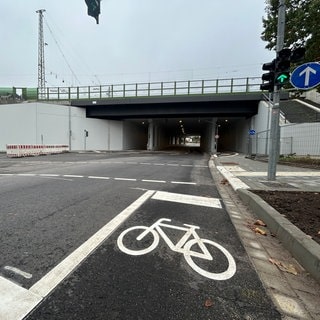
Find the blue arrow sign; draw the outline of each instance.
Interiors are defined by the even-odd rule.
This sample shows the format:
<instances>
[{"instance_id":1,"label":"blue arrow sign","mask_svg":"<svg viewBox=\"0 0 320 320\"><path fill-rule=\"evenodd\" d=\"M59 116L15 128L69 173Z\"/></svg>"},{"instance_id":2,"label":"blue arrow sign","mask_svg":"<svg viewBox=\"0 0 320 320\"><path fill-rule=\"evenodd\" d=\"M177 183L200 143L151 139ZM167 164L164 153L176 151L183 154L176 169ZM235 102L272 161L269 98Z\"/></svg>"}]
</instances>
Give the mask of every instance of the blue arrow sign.
<instances>
[{"instance_id":1,"label":"blue arrow sign","mask_svg":"<svg viewBox=\"0 0 320 320\"><path fill-rule=\"evenodd\" d=\"M298 89L307 90L312 88L315 87L320 84L320 63L314 62L310 62L299 66L293 72L290 80L292 85Z\"/></svg>"}]
</instances>

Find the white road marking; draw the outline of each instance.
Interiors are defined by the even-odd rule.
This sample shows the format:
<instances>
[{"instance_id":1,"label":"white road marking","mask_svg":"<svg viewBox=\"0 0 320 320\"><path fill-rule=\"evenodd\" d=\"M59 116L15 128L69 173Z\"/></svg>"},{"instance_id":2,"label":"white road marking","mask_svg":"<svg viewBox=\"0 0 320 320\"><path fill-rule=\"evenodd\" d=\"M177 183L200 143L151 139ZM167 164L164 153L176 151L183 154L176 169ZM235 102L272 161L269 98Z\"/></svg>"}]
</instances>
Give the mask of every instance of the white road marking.
<instances>
[{"instance_id":1,"label":"white road marking","mask_svg":"<svg viewBox=\"0 0 320 320\"><path fill-rule=\"evenodd\" d=\"M179 164L174 164L168 163L167 166L179 166Z\"/></svg>"},{"instance_id":2,"label":"white road marking","mask_svg":"<svg viewBox=\"0 0 320 320\"><path fill-rule=\"evenodd\" d=\"M236 264L234 259L227 249L215 242L207 239L201 239L195 230L200 228L198 226L185 224L182 226L176 226L170 223L171 219L161 218L150 226L133 226L123 231L119 236L117 240L117 244L120 250L125 253L134 256L143 255L151 252L158 246L160 237L161 236L171 250L178 253L182 253L190 267L201 275L210 279L217 280L227 280L234 276L236 272ZM192 257L203 259L211 262L213 258L208 249L206 244L210 245L221 251L224 254L228 261L228 266L226 270L218 273L210 272L197 265L194 261ZM133 230L142 232L135 236L138 241L143 239L146 234L152 234L153 238L153 242L148 247L141 249L135 249L126 247L123 242L123 238ZM175 245L163 230L163 228L169 228L185 232ZM196 243L200 250L195 251L191 249Z\"/></svg>"},{"instance_id":3,"label":"white road marking","mask_svg":"<svg viewBox=\"0 0 320 320\"><path fill-rule=\"evenodd\" d=\"M39 176L44 177L58 177L61 175L57 174L39 174Z\"/></svg>"},{"instance_id":4,"label":"white road marking","mask_svg":"<svg viewBox=\"0 0 320 320\"><path fill-rule=\"evenodd\" d=\"M22 319L37 305L42 301L42 297L33 293L28 290L23 288L4 278L0 276L0 319L7 320L18 320Z\"/></svg>"},{"instance_id":5,"label":"white road marking","mask_svg":"<svg viewBox=\"0 0 320 320\"><path fill-rule=\"evenodd\" d=\"M36 283L28 290L21 287L2 277L0 277L0 319L15 320L21 320L33 309L62 281L85 259L104 241L131 215L156 192L148 190L141 196L104 226L85 242Z\"/></svg>"},{"instance_id":6,"label":"white road marking","mask_svg":"<svg viewBox=\"0 0 320 320\"><path fill-rule=\"evenodd\" d=\"M125 181L137 181L137 179L129 178L113 178L114 180Z\"/></svg>"},{"instance_id":7,"label":"white road marking","mask_svg":"<svg viewBox=\"0 0 320 320\"><path fill-rule=\"evenodd\" d=\"M197 184L193 182L189 182L175 181L171 181L172 184L182 184L191 185L195 185Z\"/></svg>"},{"instance_id":8,"label":"white road marking","mask_svg":"<svg viewBox=\"0 0 320 320\"><path fill-rule=\"evenodd\" d=\"M5 266L4 269L15 273L22 276L23 277L27 279L31 279L32 278L32 274L25 272L15 267L7 266Z\"/></svg>"},{"instance_id":9,"label":"white road marking","mask_svg":"<svg viewBox=\"0 0 320 320\"><path fill-rule=\"evenodd\" d=\"M142 163L142 162L139 164L144 165L151 165L151 163Z\"/></svg>"},{"instance_id":10,"label":"white road marking","mask_svg":"<svg viewBox=\"0 0 320 320\"><path fill-rule=\"evenodd\" d=\"M196 196L183 194L173 193L161 191L157 191L152 197L152 199L166 201L181 203L194 205L218 208L222 208L221 204L220 199L214 198L209 198L200 196Z\"/></svg>"},{"instance_id":11,"label":"white road marking","mask_svg":"<svg viewBox=\"0 0 320 320\"><path fill-rule=\"evenodd\" d=\"M159 166L164 166L166 164L162 163L155 163L152 165Z\"/></svg>"},{"instance_id":12,"label":"white road marking","mask_svg":"<svg viewBox=\"0 0 320 320\"><path fill-rule=\"evenodd\" d=\"M193 167L193 165L180 165L183 167Z\"/></svg>"},{"instance_id":13,"label":"white road marking","mask_svg":"<svg viewBox=\"0 0 320 320\"><path fill-rule=\"evenodd\" d=\"M107 180L111 179L109 177L97 176L88 176L88 179L96 179Z\"/></svg>"},{"instance_id":14,"label":"white road marking","mask_svg":"<svg viewBox=\"0 0 320 320\"><path fill-rule=\"evenodd\" d=\"M48 178L58 178L62 180L69 181L73 181L72 178L85 178L90 179L105 180L126 181L139 181L143 182L162 183L180 184L189 185L196 185L198 184L194 182L180 181L168 181L164 180L146 179L126 178L120 177L116 177L94 176L73 175L61 174L48 174L42 173L44 174L9 174L11 176L24 176ZM0 176L7 176L8 174L0 174Z\"/></svg>"},{"instance_id":15,"label":"white road marking","mask_svg":"<svg viewBox=\"0 0 320 320\"><path fill-rule=\"evenodd\" d=\"M85 242L47 274L30 288L29 291L40 296L45 297L81 263L92 252L104 241L131 215L145 202L154 194L154 191L147 191L135 201L110 221Z\"/></svg>"},{"instance_id":16,"label":"white road marking","mask_svg":"<svg viewBox=\"0 0 320 320\"><path fill-rule=\"evenodd\" d=\"M166 181L162 180L152 180L144 179L140 181L145 182L160 183L166 183Z\"/></svg>"},{"instance_id":17,"label":"white road marking","mask_svg":"<svg viewBox=\"0 0 320 320\"><path fill-rule=\"evenodd\" d=\"M72 178L82 178L85 176L81 175L62 175L63 177Z\"/></svg>"},{"instance_id":18,"label":"white road marking","mask_svg":"<svg viewBox=\"0 0 320 320\"><path fill-rule=\"evenodd\" d=\"M29 176L33 177L31 176L36 176L36 174L24 173L20 173L16 175L20 176L29 177Z\"/></svg>"}]
</instances>

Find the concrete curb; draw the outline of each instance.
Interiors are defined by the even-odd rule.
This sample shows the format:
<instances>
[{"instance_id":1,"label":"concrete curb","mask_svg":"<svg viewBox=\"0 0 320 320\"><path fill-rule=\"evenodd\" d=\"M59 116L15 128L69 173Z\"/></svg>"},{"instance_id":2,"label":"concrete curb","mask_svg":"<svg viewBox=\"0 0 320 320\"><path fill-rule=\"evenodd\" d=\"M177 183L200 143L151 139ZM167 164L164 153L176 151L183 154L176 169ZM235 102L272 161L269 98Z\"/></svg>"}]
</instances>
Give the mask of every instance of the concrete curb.
<instances>
[{"instance_id":1,"label":"concrete curb","mask_svg":"<svg viewBox=\"0 0 320 320\"><path fill-rule=\"evenodd\" d=\"M264 221L271 232L282 242L284 246L303 267L320 283L320 245L308 237L307 235L294 225L266 202L257 195L248 190L238 188L237 192L243 202L248 205L256 216Z\"/></svg>"}]
</instances>

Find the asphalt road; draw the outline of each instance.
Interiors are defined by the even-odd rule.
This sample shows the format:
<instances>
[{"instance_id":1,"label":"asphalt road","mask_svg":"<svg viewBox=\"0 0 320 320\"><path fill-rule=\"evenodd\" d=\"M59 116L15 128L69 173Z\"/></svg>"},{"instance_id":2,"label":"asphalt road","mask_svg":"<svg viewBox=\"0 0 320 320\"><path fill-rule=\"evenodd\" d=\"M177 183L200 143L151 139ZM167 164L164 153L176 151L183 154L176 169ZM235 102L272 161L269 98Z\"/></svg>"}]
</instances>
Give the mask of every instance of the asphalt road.
<instances>
[{"instance_id":1,"label":"asphalt road","mask_svg":"<svg viewBox=\"0 0 320 320\"><path fill-rule=\"evenodd\" d=\"M281 319L271 302L249 261L211 177L206 156L195 153L185 154L172 151L163 153L104 153L70 154L9 160L0 154L0 320L29 319L216 319Z\"/></svg>"}]
</instances>

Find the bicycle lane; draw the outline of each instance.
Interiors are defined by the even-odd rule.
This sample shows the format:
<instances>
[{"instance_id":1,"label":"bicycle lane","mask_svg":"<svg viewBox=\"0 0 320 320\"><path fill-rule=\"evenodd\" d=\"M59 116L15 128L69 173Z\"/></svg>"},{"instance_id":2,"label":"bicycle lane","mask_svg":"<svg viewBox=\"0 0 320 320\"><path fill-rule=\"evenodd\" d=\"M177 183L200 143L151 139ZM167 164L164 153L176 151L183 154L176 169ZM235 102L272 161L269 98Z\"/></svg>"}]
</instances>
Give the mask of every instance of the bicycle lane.
<instances>
[{"instance_id":1,"label":"bicycle lane","mask_svg":"<svg viewBox=\"0 0 320 320\"><path fill-rule=\"evenodd\" d=\"M270 300L249 260L226 211L220 199L194 196L185 193L169 192L156 192L118 229L27 318L28 320L61 319L185 319L282 319ZM213 260L203 259L203 249L198 246L197 234L202 240ZM142 240L138 241L137 237L150 226L154 226ZM184 256L182 248L189 250ZM168 219L160 223L159 219Z\"/></svg>"}]
</instances>

